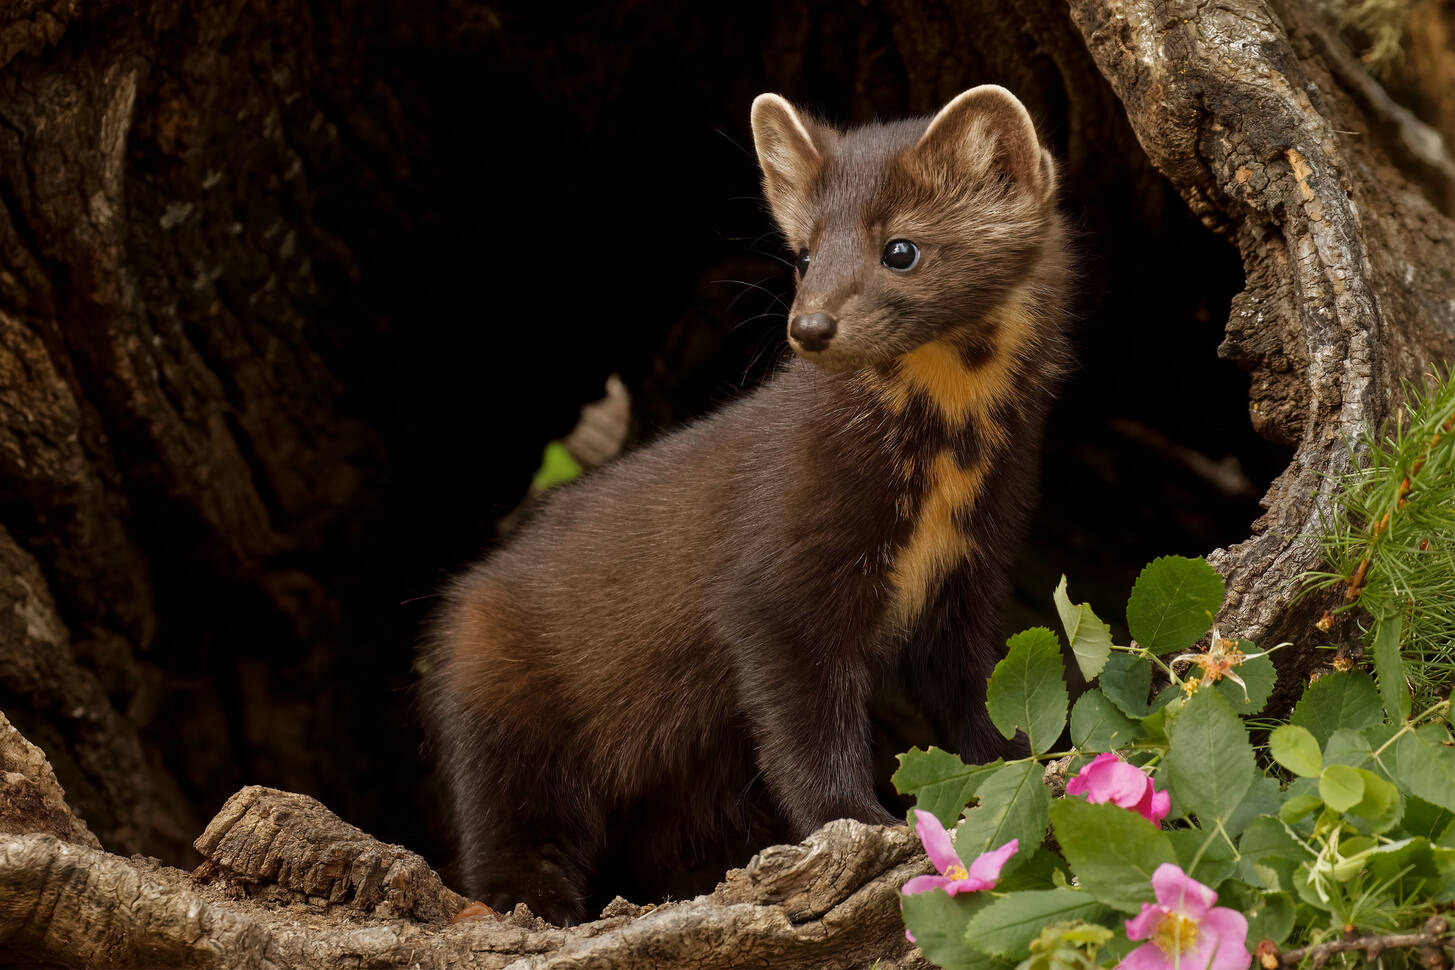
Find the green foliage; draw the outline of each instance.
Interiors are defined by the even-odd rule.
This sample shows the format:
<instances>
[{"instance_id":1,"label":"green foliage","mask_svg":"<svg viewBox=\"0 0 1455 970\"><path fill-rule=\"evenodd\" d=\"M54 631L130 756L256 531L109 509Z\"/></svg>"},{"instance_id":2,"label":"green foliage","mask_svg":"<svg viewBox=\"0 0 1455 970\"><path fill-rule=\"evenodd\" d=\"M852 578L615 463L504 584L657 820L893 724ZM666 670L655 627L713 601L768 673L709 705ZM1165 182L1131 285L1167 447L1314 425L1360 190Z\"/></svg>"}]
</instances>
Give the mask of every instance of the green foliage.
<instances>
[{"instance_id":1,"label":"green foliage","mask_svg":"<svg viewBox=\"0 0 1455 970\"><path fill-rule=\"evenodd\" d=\"M1089 970L1112 967L1138 944L1125 936L1123 920L1154 899L1152 879L1159 866L1175 865L1248 918L1250 950L1262 937L1289 948L1343 936L1348 925L1362 932L1415 928L1455 896L1455 760L1445 699L1413 709L1398 702L1409 693L1383 689L1404 681L1381 668L1379 685L1362 671L1336 672L1308 685L1286 724L1247 723L1266 703L1275 673L1268 652L1212 634L1201 651L1195 645L1211 628L1223 587L1204 561L1166 557L1143 570L1126 611L1137 644L1118 646L1088 604L1071 604L1064 579L1053 594L1073 657L1091 683L1069 712L1070 751L1052 751L1068 722L1063 655L1053 633L1039 628L1013 636L987 687L987 708L1002 735L1026 732L1031 755L974 767L937 748L902 754L895 785L950 827L963 865L1015 838L1019 846L994 885L952 897L938 889L903 897L905 920L928 959L940 966L970 970ZM1055 801L1043 780L1043 762L1068 755L1077 793ZM1092 760L1108 751L1137 769ZM1266 757L1259 758L1252 741L1266 737Z\"/></svg>"},{"instance_id":2,"label":"green foliage","mask_svg":"<svg viewBox=\"0 0 1455 970\"><path fill-rule=\"evenodd\" d=\"M1054 634L1046 628L1032 628L1009 638L1007 656L995 667L987 689L986 706L992 721L1005 738L1012 739L1018 729L1025 731L1033 753L1047 752L1065 727L1069 699L1063 677L1060 648Z\"/></svg>"},{"instance_id":3,"label":"green foliage","mask_svg":"<svg viewBox=\"0 0 1455 970\"><path fill-rule=\"evenodd\" d=\"M988 776L978 790L979 804L965 813L965 821L957 828L956 844L971 857L998 847L1015 838L1023 847L1032 847L1041 843L1047 828L1051 796L1041 780L1041 768L1031 760L1023 763L1004 765Z\"/></svg>"},{"instance_id":4,"label":"green foliage","mask_svg":"<svg viewBox=\"0 0 1455 970\"><path fill-rule=\"evenodd\" d=\"M967 766L956 756L933 746L927 751L915 749L897 756L900 766L891 779L899 793L913 796L916 800L916 807L933 813L946 828L953 825L982 782L997 768L998 764Z\"/></svg>"},{"instance_id":5,"label":"green foliage","mask_svg":"<svg viewBox=\"0 0 1455 970\"><path fill-rule=\"evenodd\" d=\"M1177 861L1169 835L1135 813L1111 804L1091 804L1085 800L1068 798L1052 805L1051 816L1054 832L1072 871L1085 891L1103 904L1130 913L1138 912L1141 903L1152 898L1151 878L1159 864Z\"/></svg>"},{"instance_id":6,"label":"green foliage","mask_svg":"<svg viewBox=\"0 0 1455 970\"><path fill-rule=\"evenodd\" d=\"M1258 774L1253 751L1243 724L1218 692L1203 690L1193 696L1179 715L1171 732L1166 762L1172 794L1184 810L1197 816L1205 829L1229 821Z\"/></svg>"},{"instance_id":7,"label":"green foliage","mask_svg":"<svg viewBox=\"0 0 1455 970\"><path fill-rule=\"evenodd\" d=\"M1053 598L1069 643L1083 677L1089 681L1101 673L1111 655L1112 644L1110 627L1099 619L1088 604L1072 604L1067 593L1067 581L1064 575L1053 593Z\"/></svg>"},{"instance_id":8,"label":"green foliage","mask_svg":"<svg viewBox=\"0 0 1455 970\"><path fill-rule=\"evenodd\" d=\"M1282 725L1269 734L1269 748L1271 756L1281 765L1297 775L1316 778L1322 770L1322 757L1318 741L1307 729L1294 725Z\"/></svg>"},{"instance_id":9,"label":"green foliage","mask_svg":"<svg viewBox=\"0 0 1455 970\"><path fill-rule=\"evenodd\" d=\"M1326 743L1334 732L1341 728L1362 729L1380 723L1382 718L1380 701L1372 681L1362 672L1334 672L1322 678L1306 689L1290 716L1290 723L1306 728L1321 743Z\"/></svg>"},{"instance_id":10,"label":"green foliage","mask_svg":"<svg viewBox=\"0 0 1455 970\"><path fill-rule=\"evenodd\" d=\"M560 441L554 441L547 444L543 453L542 463L533 477L531 486L534 490L541 491L576 480L583 472L583 468L567 448Z\"/></svg>"},{"instance_id":11,"label":"green foliage","mask_svg":"<svg viewBox=\"0 0 1455 970\"><path fill-rule=\"evenodd\" d=\"M1224 595L1223 578L1204 560L1167 555L1144 567L1133 588L1127 608L1128 629L1140 645L1156 655L1188 649L1209 631Z\"/></svg>"},{"instance_id":12,"label":"green foliage","mask_svg":"<svg viewBox=\"0 0 1455 970\"><path fill-rule=\"evenodd\" d=\"M973 940L976 947L994 956L1012 958L1023 956L1047 925L1075 921L1110 920L1114 916L1109 910L1086 892L1060 887L1047 890L1016 893L1001 897L979 911L967 927L967 939Z\"/></svg>"},{"instance_id":13,"label":"green foliage","mask_svg":"<svg viewBox=\"0 0 1455 970\"><path fill-rule=\"evenodd\" d=\"M1322 551L1329 569L1305 576L1309 588L1337 591L1342 611L1354 611L1362 626L1386 706L1396 720L1409 715L1409 689L1413 687L1413 709L1421 710L1442 699L1455 679L1455 432L1455 379L1443 373L1430 391L1405 387L1406 406L1392 425L1379 434L1371 432L1351 446L1352 469L1329 484L1330 509L1321 531Z\"/></svg>"}]
</instances>

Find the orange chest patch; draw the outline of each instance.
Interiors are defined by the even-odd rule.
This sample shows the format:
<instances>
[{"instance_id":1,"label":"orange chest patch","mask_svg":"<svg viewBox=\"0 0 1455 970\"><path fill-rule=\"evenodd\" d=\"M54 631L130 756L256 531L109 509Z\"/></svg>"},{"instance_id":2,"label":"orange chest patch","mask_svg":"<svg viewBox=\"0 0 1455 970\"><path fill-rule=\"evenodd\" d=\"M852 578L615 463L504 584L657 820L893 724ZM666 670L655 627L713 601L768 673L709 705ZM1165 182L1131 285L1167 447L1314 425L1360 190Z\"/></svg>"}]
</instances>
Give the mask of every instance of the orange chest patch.
<instances>
[{"instance_id":1,"label":"orange chest patch","mask_svg":"<svg viewBox=\"0 0 1455 970\"><path fill-rule=\"evenodd\" d=\"M963 514L975 505L991 467L989 456L1010 446L1010 431L993 417L998 406L1016 397L1016 354L1022 347L1033 323L1021 313L1011 309L999 317L995 352L982 364L972 367L950 340L928 343L900 358L891 377L877 379L870 387L894 415L902 414L912 396L925 400L951 436L965 431L972 421L977 435L989 448L969 468L962 468L948 449L929 457L924 468L923 485L915 503L910 538L897 550L890 568L891 599L890 614L898 625L909 626L920 616L934 592L954 568L975 553L972 540L959 525ZM914 477L907 462L905 478Z\"/></svg>"},{"instance_id":2,"label":"orange chest patch","mask_svg":"<svg viewBox=\"0 0 1455 970\"><path fill-rule=\"evenodd\" d=\"M889 574L892 591L890 613L897 623L907 626L919 616L930 596L952 569L973 553L972 543L957 523L959 513L973 505L983 483L985 469L978 464L968 469L960 468L949 451L940 451L927 469L925 489L918 504L910 537L895 556Z\"/></svg>"}]
</instances>

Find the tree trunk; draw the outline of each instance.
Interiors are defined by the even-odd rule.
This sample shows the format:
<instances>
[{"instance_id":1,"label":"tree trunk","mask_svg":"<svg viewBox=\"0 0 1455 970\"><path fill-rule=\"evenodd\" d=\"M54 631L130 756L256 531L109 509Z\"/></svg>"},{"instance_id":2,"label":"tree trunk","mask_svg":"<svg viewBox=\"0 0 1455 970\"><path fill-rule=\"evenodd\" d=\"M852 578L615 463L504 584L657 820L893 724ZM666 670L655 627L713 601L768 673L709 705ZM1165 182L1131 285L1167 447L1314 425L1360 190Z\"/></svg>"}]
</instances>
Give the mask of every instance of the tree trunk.
<instances>
[{"instance_id":1,"label":"tree trunk","mask_svg":"<svg viewBox=\"0 0 1455 970\"><path fill-rule=\"evenodd\" d=\"M1061 570L1116 591L1151 552L1207 553L1229 582L1220 628L1262 643L1293 641L1280 662L1285 700L1314 666L1319 599L1294 601L1299 573L1316 565L1322 482L1348 465L1345 439L1394 415L1402 384L1455 357L1455 183L1449 89L1455 55L1428 42L1450 0L1418 2L1409 61L1385 88L1309 0L1223 2L880 0L839 10L753 0L718 15L659 0L555 12L443 0L19 2L0 8L0 710L47 755L54 779L15 741L0 810L0 946L27 959L65 964L322 965L350 952L367 964L727 966L750 958L778 966L914 966L896 922L894 888L921 864L905 833L835 822L802 846L773 848L709 896L560 932L522 916L445 926L446 894L425 865L310 807L273 871L238 868L204 835L198 876L122 856L141 851L190 868L201 820L246 783L310 792L375 833L444 860L440 817L410 714L412 636L440 575L476 554L526 487L544 441L564 433L613 370L624 375L644 429L682 419L767 370L782 343L772 301L791 285L769 250L744 242L767 232L752 165L717 133L743 144L751 95L772 88L850 120L928 111L975 82L1003 82L1027 101L1064 163L1064 196L1082 229L1082 367L1048 436L1045 512L1019 582L1033 615ZM356 865L380 899L362 910L285 874ZM1216 356L1247 369L1247 390Z\"/></svg>"}]
</instances>

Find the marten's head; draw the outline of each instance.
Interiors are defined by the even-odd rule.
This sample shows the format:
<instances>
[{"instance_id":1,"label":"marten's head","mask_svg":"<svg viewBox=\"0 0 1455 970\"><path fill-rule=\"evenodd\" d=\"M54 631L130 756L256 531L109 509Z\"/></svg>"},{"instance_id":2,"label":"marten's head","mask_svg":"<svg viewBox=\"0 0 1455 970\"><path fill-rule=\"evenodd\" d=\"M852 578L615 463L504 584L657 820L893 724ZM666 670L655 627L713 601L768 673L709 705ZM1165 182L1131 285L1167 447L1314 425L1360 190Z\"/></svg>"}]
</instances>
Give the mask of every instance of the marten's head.
<instances>
[{"instance_id":1,"label":"marten's head","mask_svg":"<svg viewBox=\"0 0 1455 970\"><path fill-rule=\"evenodd\" d=\"M985 84L960 94L932 118L871 125L840 132L800 113L778 94L762 94L752 104L752 127L769 207L797 258L798 291L787 322L789 341L798 354L834 369L857 369L886 363L931 342L949 339L969 356L993 352L995 313L1032 272L1039 253L1058 225L1054 216L1055 172L1024 106L1004 88Z\"/></svg>"}]
</instances>

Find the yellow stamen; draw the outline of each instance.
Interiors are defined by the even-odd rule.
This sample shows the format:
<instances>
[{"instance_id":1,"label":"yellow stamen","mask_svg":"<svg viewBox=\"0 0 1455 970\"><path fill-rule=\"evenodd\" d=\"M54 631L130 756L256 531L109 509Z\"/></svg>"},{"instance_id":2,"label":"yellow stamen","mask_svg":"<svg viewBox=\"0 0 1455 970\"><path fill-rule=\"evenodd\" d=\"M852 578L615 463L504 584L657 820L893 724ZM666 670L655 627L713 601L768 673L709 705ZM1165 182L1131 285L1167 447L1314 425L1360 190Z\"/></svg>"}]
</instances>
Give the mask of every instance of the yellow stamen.
<instances>
[{"instance_id":1,"label":"yellow stamen","mask_svg":"<svg viewBox=\"0 0 1455 970\"><path fill-rule=\"evenodd\" d=\"M1194 677L1188 679L1183 683L1182 688L1186 696L1191 697L1198 689L1202 685L1199 678Z\"/></svg>"},{"instance_id":2,"label":"yellow stamen","mask_svg":"<svg viewBox=\"0 0 1455 970\"><path fill-rule=\"evenodd\" d=\"M1158 923L1153 938L1156 945L1165 954L1171 957L1175 957L1192 949L1197 937L1198 925L1196 921L1174 912L1166 914Z\"/></svg>"},{"instance_id":3,"label":"yellow stamen","mask_svg":"<svg viewBox=\"0 0 1455 970\"><path fill-rule=\"evenodd\" d=\"M952 865L945 870L944 876L953 880L962 880L968 878L968 873L966 869L963 865Z\"/></svg>"}]
</instances>

